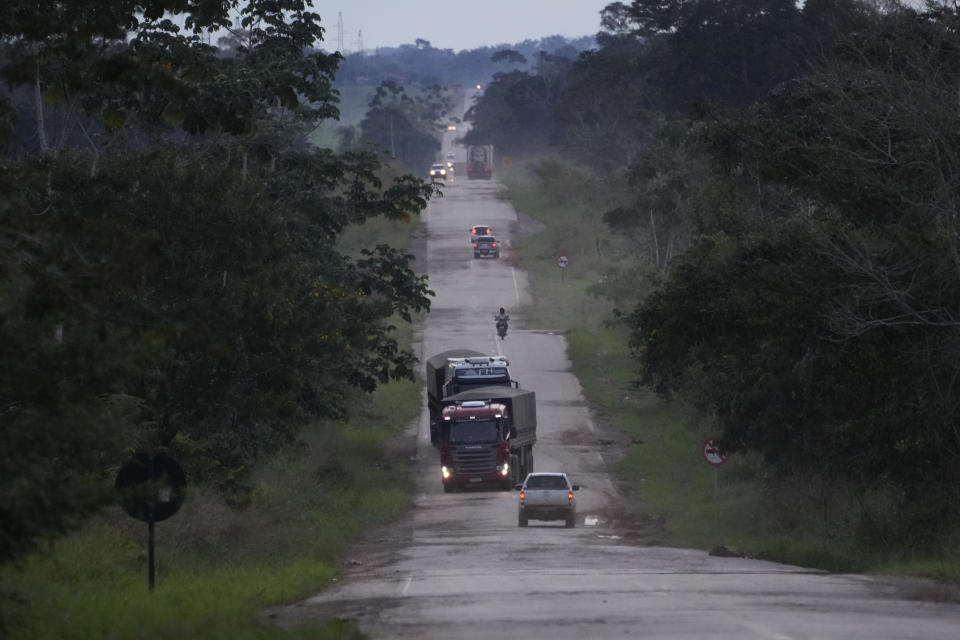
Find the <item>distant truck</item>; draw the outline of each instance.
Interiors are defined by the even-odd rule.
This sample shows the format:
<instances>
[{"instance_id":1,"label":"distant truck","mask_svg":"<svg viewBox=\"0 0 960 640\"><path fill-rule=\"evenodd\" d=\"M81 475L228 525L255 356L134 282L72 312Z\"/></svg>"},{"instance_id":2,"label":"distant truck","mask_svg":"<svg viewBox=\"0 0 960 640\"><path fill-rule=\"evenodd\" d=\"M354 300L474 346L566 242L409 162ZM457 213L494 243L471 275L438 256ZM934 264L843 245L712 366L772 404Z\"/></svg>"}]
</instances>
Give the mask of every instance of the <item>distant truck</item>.
<instances>
[{"instance_id":1,"label":"distant truck","mask_svg":"<svg viewBox=\"0 0 960 640\"><path fill-rule=\"evenodd\" d=\"M467 147L467 175L468 179L491 179L493 171L493 145L489 144L485 145L471 145Z\"/></svg>"},{"instance_id":2,"label":"distant truck","mask_svg":"<svg viewBox=\"0 0 960 640\"><path fill-rule=\"evenodd\" d=\"M510 377L507 360L503 357L487 356L470 350L452 350L435 355L427 361L428 406L430 414L431 443L439 449L444 492L449 492L461 487L494 484L506 490L518 486L533 469L533 447L536 441L536 401L535 392L523 389Z\"/></svg>"}]
</instances>

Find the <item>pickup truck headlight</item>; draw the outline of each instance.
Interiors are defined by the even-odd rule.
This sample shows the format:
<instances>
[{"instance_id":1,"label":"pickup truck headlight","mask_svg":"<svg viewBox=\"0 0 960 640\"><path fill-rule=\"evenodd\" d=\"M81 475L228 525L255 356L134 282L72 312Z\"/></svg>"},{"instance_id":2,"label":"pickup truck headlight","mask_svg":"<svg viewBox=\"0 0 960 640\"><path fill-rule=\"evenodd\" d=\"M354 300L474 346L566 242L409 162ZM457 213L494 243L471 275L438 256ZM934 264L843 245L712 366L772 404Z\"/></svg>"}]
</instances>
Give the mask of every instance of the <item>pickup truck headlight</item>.
<instances>
[{"instance_id":1,"label":"pickup truck headlight","mask_svg":"<svg viewBox=\"0 0 960 640\"><path fill-rule=\"evenodd\" d=\"M442 466L441 468L441 472L443 479L449 479L451 475L450 471L446 466Z\"/></svg>"}]
</instances>

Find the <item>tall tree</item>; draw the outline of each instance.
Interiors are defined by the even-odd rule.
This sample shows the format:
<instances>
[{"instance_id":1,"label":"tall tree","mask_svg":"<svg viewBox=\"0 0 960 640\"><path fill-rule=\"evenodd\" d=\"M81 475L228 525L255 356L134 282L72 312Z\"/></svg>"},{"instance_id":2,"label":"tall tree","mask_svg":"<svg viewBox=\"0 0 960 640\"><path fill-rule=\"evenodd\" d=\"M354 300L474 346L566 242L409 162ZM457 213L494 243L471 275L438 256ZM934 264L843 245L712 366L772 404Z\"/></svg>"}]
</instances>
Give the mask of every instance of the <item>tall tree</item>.
<instances>
[{"instance_id":1,"label":"tall tree","mask_svg":"<svg viewBox=\"0 0 960 640\"><path fill-rule=\"evenodd\" d=\"M665 392L690 392L719 417L726 449L759 451L781 471L814 470L844 478L865 492L883 485L896 487L902 533L938 535L960 522L957 464L960 454L957 347L960 343L957 196L960 191L955 120L957 85L958 13L943 6L921 13L906 8L880 16L840 42L809 74L781 86L749 111L716 120L711 127L715 164L737 188L742 205L719 214L674 266L663 289L639 307L632 318L634 340L647 380Z\"/></svg>"},{"instance_id":2,"label":"tall tree","mask_svg":"<svg viewBox=\"0 0 960 640\"><path fill-rule=\"evenodd\" d=\"M194 480L213 483L239 499L246 470L318 416L340 415L350 388L369 389L390 378L412 375L413 356L398 346L390 322L429 307L426 279L413 273L409 254L382 245L353 259L335 250L335 240L346 227L376 216L405 219L423 208L432 190L410 175L381 185L377 155L360 152L340 156L307 146L306 135L317 119L336 115L332 79L339 57L315 52L324 31L307 1L152 2L15 3L0 9L2 75L16 88L7 104L27 126L2 139L0 262L0 473L15 480L0 488L0 563L22 557L39 539L69 529L87 511L110 499L110 473L132 450L166 448L181 456ZM239 45L226 57L205 44L198 34L219 27L234 29ZM168 18L178 13L188 33ZM241 23L229 26L235 11Z\"/></svg>"},{"instance_id":3,"label":"tall tree","mask_svg":"<svg viewBox=\"0 0 960 640\"><path fill-rule=\"evenodd\" d=\"M653 79L670 108L685 110L698 103L713 102L743 106L750 104L780 82L796 76L801 67L796 25L798 9L792 0L739 0L732 2L716 0L633 0L631 11L637 33L650 39L649 65L655 72Z\"/></svg>"},{"instance_id":4,"label":"tall tree","mask_svg":"<svg viewBox=\"0 0 960 640\"><path fill-rule=\"evenodd\" d=\"M381 83L369 103L369 109L361 125L361 140L389 153L410 167L426 171L440 149L439 133L440 121L449 111L451 102L446 90L438 85L428 87L413 97L398 83L389 80Z\"/></svg>"}]
</instances>

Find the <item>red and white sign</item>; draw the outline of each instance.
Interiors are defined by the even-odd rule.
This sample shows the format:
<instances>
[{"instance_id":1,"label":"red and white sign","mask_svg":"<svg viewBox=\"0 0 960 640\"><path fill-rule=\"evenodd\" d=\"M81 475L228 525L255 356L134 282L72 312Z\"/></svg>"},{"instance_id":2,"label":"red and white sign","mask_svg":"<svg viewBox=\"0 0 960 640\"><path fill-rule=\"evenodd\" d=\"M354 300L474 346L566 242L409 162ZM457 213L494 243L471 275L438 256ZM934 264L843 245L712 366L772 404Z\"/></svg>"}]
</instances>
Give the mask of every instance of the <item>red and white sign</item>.
<instances>
[{"instance_id":1,"label":"red and white sign","mask_svg":"<svg viewBox=\"0 0 960 640\"><path fill-rule=\"evenodd\" d=\"M720 452L713 438L708 438L705 442L703 448L703 455L705 460L710 464L715 466L719 466L725 463L727 459L726 455Z\"/></svg>"}]
</instances>

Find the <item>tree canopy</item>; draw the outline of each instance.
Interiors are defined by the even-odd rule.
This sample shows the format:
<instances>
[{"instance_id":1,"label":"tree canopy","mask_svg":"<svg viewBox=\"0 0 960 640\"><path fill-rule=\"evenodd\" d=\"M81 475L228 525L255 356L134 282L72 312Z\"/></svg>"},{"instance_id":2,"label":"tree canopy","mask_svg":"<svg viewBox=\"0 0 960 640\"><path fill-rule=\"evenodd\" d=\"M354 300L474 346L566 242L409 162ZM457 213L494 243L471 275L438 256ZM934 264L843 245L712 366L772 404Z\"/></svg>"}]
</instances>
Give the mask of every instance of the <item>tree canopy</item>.
<instances>
[{"instance_id":1,"label":"tree canopy","mask_svg":"<svg viewBox=\"0 0 960 640\"><path fill-rule=\"evenodd\" d=\"M308 2L160 0L148 2L11 3L0 9L0 71L11 89L0 102L4 129L0 151L0 469L9 480L0 491L0 563L17 559L43 537L71 528L84 513L111 499L111 473L134 451L165 449L183 459L193 482L211 482L242 503L245 473L265 454L290 441L316 417L341 415L349 389L369 390L391 378L412 376L413 355L398 346L391 322L430 307L426 279L413 271L411 254L382 245L352 257L339 251L335 241L345 228L378 216L405 220L423 209L432 191L410 175L384 185L379 156L359 150L339 155L309 146L304 140L318 119L335 117L337 96L331 85L340 57L316 52L324 31ZM205 43L204 32L228 28L239 45L228 55Z\"/></svg>"},{"instance_id":2,"label":"tree canopy","mask_svg":"<svg viewBox=\"0 0 960 640\"><path fill-rule=\"evenodd\" d=\"M860 498L878 490L890 498L898 535L946 535L960 524L960 396L957 392L960 294L957 244L959 183L956 130L960 9L953 2L928 2L922 7L844 0L736 2L636 0L612 3L603 11L597 50L584 53L560 75L500 75L472 111L474 139L496 138L496 122L506 122L511 131L550 129L550 139L512 136L513 154L553 152L589 165L607 180L615 204L603 213L603 222L641 248L621 270L634 275L636 264L647 266L650 284L636 282L635 289L649 291L625 318L642 381L664 395L692 400L720 431L723 450L760 454L768 477L810 474L854 488ZM540 99L538 112L512 106L520 92L497 91L495 85L561 87Z\"/></svg>"}]
</instances>

